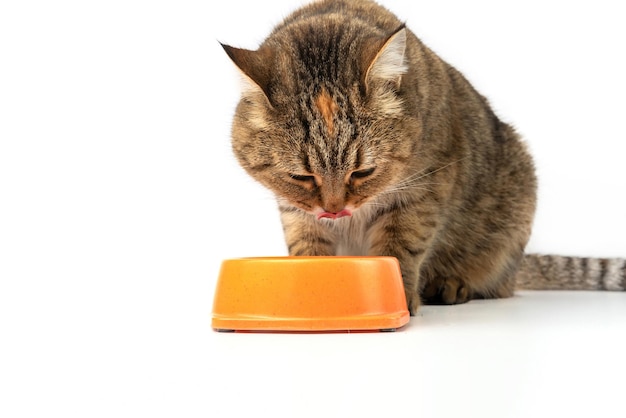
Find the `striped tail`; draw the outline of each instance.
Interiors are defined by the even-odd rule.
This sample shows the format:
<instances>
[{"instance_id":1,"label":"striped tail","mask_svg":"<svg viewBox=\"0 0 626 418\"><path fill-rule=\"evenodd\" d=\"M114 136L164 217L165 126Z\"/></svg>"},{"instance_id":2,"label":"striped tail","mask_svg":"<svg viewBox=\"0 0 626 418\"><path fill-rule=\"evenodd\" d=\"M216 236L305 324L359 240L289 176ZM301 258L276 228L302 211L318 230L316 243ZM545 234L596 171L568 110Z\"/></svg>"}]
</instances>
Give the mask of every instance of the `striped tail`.
<instances>
[{"instance_id":1,"label":"striped tail","mask_svg":"<svg viewBox=\"0 0 626 418\"><path fill-rule=\"evenodd\" d=\"M530 254L525 256L516 277L516 284L518 289L539 290L595 290L626 291L626 259L620 258L589 258Z\"/></svg>"}]
</instances>

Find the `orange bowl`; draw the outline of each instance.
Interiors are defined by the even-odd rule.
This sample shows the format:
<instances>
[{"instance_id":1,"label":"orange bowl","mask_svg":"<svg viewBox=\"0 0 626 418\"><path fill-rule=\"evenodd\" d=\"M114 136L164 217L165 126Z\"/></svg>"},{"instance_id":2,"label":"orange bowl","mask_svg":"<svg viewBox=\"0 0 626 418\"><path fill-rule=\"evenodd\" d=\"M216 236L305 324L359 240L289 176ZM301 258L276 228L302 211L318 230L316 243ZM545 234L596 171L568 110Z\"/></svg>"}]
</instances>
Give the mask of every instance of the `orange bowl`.
<instances>
[{"instance_id":1,"label":"orange bowl","mask_svg":"<svg viewBox=\"0 0 626 418\"><path fill-rule=\"evenodd\" d=\"M394 330L408 323L409 318L399 264L394 257L261 257L223 260L215 292L212 316L212 327L219 331L337 331L364 330Z\"/></svg>"}]
</instances>

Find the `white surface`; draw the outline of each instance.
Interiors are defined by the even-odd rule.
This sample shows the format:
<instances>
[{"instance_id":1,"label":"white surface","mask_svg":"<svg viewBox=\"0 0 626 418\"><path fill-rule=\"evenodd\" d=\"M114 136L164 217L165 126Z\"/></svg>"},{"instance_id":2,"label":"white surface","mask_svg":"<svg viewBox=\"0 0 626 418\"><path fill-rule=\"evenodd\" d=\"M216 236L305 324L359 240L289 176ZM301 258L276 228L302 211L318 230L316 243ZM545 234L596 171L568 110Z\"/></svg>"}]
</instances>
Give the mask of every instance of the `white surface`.
<instances>
[{"instance_id":1,"label":"white surface","mask_svg":"<svg viewBox=\"0 0 626 418\"><path fill-rule=\"evenodd\" d=\"M357 411L363 415L456 416L462 411L481 416L619 415L622 397L624 294L535 294L505 301L473 302L465 306L428 308L402 333L378 335L216 335L208 328L213 288L221 258L286 253L272 197L244 174L230 154L229 123L238 95L237 74L216 40L253 49L298 2L233 0L227 2L114 0L105 2L29 1L0 2L0 417L225 416L238 411L277 416L320 416L319 411ZM626 66L622 45L626 32L619 4L606 0L590 2L527 1L514 6L498 1L388 2L384 3L399 14L420 37L470 78L505 120L512 121L525 136L536 157L541 181L541 201L530 250L566 254L626 256L626 172L623 122Z\"/></svg>"},{"instance_id":2,"label":"white surface","mask_svg":"<svg viewBox=\"0 0 626 418\"><path fill-rule=\"evenodd\" d=\"M626 295L614 293L521 292L516 298L496 301L475 301L455 307L428 306L404 328L394 334L385 333L313 335L215 334L210 337L217 357L212 360L213 374L219 381L211 395L216 401L217 417L261 416L302 417L380 417L409 416L438 417L525 417L586 416L623 417L623 377L626 373L626 364L622 361L626 345Z\"/></svg>"}]
</instances>

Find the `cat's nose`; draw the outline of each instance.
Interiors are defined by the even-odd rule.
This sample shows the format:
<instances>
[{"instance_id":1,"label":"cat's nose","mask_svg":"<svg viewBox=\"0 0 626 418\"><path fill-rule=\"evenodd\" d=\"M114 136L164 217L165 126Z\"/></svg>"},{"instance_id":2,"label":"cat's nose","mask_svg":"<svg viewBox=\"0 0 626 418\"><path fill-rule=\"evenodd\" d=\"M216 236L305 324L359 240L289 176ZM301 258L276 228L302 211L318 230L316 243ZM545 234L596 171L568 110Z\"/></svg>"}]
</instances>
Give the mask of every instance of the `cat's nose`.
<instances>
[{"instance_id":1,"label":"cat's nose","mask_svg":"<svg viewBox=\"0 0 626 418\"><path fill-rule=\"evenodd\" d=\"M327 198L323 205L323 210L328 213L332 213L335 214L339 213L343 210L345 209L345 204L343 200L344 199L332 198Z\"/></svg>"}]
</instances>

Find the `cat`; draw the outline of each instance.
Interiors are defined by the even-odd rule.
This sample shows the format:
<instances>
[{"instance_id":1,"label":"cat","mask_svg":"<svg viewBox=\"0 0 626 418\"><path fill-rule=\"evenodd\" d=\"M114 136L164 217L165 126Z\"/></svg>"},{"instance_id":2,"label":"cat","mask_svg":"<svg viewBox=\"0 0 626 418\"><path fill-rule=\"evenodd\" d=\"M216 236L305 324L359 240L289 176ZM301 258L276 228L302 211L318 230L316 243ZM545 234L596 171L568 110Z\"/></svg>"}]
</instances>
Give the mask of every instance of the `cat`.
<instances>
[{"instance_id":1,"label":"cat","mask_svg":"<svg viewBox=\"0 0 626 418\"><path fill-rule=\"evenodd\" d=\"M536 208L537 179L531 154L517 132L494 114L487 100L474 89L462 74L431 51L390 11L370 0L321 0L298 9L277 26L256 51L221 45L242 74L245 84L232 124L232 145L235 156L247 172L276 195L289 254L295 256L372 255L396 257L400 264L408 308L413 316L422 303L458 304L474 298L499 298L512 296L516 287L530 289L626 289L626 259L595 259L524 254Z\"/></svg>"}]
</instances>

